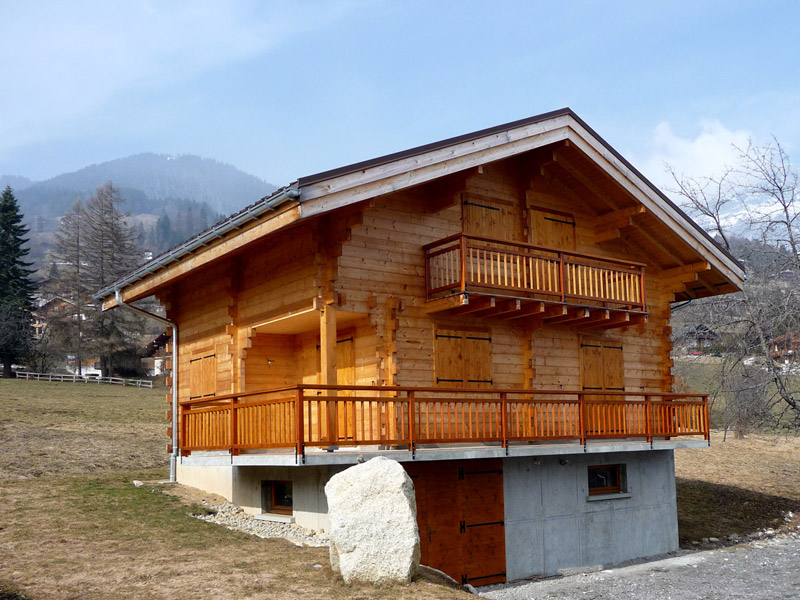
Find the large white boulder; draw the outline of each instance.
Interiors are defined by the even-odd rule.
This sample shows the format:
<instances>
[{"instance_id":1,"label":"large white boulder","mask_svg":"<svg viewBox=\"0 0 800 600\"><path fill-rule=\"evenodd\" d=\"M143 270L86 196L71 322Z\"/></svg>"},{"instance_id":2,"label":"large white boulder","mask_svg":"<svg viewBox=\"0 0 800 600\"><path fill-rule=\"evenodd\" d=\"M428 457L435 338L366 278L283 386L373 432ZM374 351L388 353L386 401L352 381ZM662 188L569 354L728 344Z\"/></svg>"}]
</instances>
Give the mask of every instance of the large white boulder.
<instances>
[{"instance_id":1,"label":"large white boulder","mask_svg":"<svg viewBox=\"0 0 800 600\"><path fill-rule=\"evenodd\" d=\"M415 495L412 481L398 462L382 457L378 457L334 475L325 486L330 524L330 557L333 570L341 573L345 582L358 581L380 584L391 581L409 582L418 567L420 554Z\"/></svg>"}]
</instances>

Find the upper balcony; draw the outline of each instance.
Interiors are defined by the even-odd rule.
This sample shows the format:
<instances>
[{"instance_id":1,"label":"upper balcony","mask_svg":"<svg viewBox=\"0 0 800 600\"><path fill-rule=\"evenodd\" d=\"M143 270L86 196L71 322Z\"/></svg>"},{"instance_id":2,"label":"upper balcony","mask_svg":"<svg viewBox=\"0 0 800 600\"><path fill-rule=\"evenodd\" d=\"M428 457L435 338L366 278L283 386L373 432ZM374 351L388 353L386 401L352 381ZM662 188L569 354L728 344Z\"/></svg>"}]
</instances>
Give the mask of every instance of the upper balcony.
<instances>
[{"instance_id":1,"label":"upper balcony","mask_svg":"<svg viewBox=\"0 0 800 600\"><path fill-rule=\"evenodd\" d=\"M426 293L429 312L473 313L477 316L495 316L505 319L528 317L546 322L601 328L622 327L643 322L647 315L645 292L645 264L569 252L522 243L468 235L460 233L423 246L426 259Z\"/></svg>"}]
</instances>

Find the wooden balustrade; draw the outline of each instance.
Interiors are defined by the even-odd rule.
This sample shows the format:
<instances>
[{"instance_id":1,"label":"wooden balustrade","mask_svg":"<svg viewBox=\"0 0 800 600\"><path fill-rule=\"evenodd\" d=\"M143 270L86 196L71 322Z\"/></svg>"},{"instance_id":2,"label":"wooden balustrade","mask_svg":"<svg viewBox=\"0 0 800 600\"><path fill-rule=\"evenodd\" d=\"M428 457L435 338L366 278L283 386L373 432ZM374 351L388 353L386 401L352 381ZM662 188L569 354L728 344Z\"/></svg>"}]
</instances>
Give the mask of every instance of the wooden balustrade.
<instances>
[{"instance_id":1,"label":"wooden balustrade","mask_svg":"<svg viewBox=\"0 0 800 600\"><path fill-rule=\"evenodd\" d=\"M458 234L424 246L426 257L426 290L428 299L444 292L465 292L471 289L499 290L544 296L564 302L571 300L584 300L614 304L635 309L645 309L644 268L642 264L562 251L523 243Z\"/></svg>"},{"instance_id":2,"label":"wooden balustrade","mask_svg":"<svg viewBox=\"0 0 800 600\"><path fill-rule=\"evenodd\" d=\"M181 448L186 453L197 450L225 450L236 454L243 450L294 448L301 454L306 447L337 447L375 445L388 447L442 444L534 442L573 440L580 443L593 439L655 439L691 435L709 437L707 396L686 394L511 389L507 390L349 386L302 385L181 402Z\"/></svg>"}]
</instances>

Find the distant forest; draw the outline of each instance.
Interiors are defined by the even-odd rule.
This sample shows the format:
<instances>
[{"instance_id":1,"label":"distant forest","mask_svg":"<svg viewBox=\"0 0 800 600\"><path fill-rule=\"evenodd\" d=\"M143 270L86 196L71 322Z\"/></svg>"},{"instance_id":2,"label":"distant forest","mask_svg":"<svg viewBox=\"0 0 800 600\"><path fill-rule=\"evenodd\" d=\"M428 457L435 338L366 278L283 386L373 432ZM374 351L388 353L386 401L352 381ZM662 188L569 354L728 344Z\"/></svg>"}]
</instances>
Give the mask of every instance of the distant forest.
<instances>
[{"instance_id":1,"label":"distant forest","mask_svg":"<svg viewBox=\"0 0 800 600\"><path fill-rule=\"evenodd\" d=\"M256 201L275 190L275 186L220 162L191 155L173 156L146 153L90 166L43 181L35 182L17 175L3 175L0 179L0 188L11 185L30 230L31 258L38 268L47 269L47 256L52 247L54 233L58 228L59 220L78 198L86 199L103 183L110 181L119 189L125 201L123 208L139 231L139 242L142 248L156 255L178 244L226 216Z\"/></svg>"}]
</instances>

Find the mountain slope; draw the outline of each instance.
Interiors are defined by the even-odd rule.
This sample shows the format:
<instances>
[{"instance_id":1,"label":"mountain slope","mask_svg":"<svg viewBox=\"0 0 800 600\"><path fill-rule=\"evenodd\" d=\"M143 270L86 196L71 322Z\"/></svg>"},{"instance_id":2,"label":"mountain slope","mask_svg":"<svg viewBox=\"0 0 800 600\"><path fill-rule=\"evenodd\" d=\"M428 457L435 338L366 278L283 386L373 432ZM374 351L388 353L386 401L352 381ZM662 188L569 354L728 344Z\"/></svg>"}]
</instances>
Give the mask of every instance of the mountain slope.
<instances>
[{"instance_id":1,"label":"mountain slope","mask_svg":"<svg viewBox=\"0 0 800 600\"><path fill-rule=\"evenodd\" d=\"M101 184L110 180L121 190L128 203L126 209L133 213L154 213L166 200L181 199L204 203L217 213L229 214L273 191L275 187L230 165L191 155L173 156L145 153L89 166L74 172L60 175L46 181L36 182L24 187L15 189L23 211L29 219L37 216L46 219L57 217L70 207L77 197L87 197Z\"/></svg>"}]
</instances>

